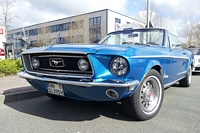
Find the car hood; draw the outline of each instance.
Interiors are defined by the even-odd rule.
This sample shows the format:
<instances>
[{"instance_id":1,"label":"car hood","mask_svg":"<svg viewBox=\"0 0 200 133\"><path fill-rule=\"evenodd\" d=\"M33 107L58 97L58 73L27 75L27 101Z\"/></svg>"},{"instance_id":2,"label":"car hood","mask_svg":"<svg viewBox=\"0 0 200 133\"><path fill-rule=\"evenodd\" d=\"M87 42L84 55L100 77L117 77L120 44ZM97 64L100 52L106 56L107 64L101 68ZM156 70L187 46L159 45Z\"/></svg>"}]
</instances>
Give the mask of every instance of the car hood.
<instances>
[{"instance_id":1,"label":"car hood","mask_svg":"<svg viewBox=\"0 0 200 133\"><path fill-rule=\"evenodd\" d=\"M159 47L144 45L102 45L92 44L88 45L82 44L74 45L76 44L58 44L60 45L46 46L48 47L33 48L25 51L21 54L38 53L75 53L92 54L97 54L114 55L131 55L137 55L144 54L142 55L149 53L146 51L148 51L152 52L152 48L154 48L154 47L158 50L154 50L153 49L154 53L158 52L159 55Z\"/></svg>"},{"instance_id":2,"label":"car hood","mask_svg":"<svg viewBox=\"0 0 200 133\"><path fill-rule=\"evenodd\" d=\"M101 45L93 44L95 45L91 44L88 45L84 44L58 44L60 45L46 46L47 47L32 48L23 52L22 54L33 53L38 53L57 52L74 53L103 53L101 52L106 53L110 53L110 54L114 52L114 51L116 52L120 52L120 53L125 51L129 48L128 46L124 46L120 47L116 45L115 46L113 45L114 46L108 45Z\"/></svg>"}]
</instances>

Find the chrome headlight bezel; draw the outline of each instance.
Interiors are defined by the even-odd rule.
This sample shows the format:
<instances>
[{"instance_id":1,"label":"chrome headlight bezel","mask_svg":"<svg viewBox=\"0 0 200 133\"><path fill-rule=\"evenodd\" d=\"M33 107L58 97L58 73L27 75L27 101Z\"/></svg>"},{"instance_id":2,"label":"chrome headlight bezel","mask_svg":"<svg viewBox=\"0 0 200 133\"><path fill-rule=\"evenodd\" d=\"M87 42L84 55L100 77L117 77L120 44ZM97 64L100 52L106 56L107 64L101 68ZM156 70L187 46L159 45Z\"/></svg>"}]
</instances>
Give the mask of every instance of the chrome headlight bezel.
<instances>
[{"instance_id":1,"label":"chrome headlight bezel","mask_svg":"<svg viewBox=\"0 0 200 133\"><path fill-rule=\"evenodd\" d=\"M110 65L111 72L116 76L120 76L119 77L123 76L127 74L129 70L129 64L127 60L123 57L116 57L112 59Z\"/></svg>"},{"instance_id":2,"label":"chrome headlight bezel","mask_svg":"<svg viewBox=\"0 0 200 133\"><path fill-rule=\"evenodd\" d=\"M78 64L78 68L82 71L87 71L89 68L89 62L87 60L83 59L79 59Z\"/></svg>"},{"instance_id":3,"label":"chrome headlight bezel","mask_svg":"<svg viewBox=\"0 0 200 133\"><path fill-rule=\"evenodd\" d=\"M38 58L36 57L32 57L31 62L32 67L35 69L39 68L40 64L40 62Z\"/></svg>"}]
</instances>

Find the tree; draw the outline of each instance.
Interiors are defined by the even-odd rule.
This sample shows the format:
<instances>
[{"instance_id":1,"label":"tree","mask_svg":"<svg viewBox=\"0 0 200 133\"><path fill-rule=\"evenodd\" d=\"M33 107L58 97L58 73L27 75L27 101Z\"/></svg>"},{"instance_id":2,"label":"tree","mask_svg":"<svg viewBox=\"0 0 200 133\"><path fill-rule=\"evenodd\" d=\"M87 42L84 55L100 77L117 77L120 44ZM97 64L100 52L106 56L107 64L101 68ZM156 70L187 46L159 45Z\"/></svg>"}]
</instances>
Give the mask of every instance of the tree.
<instances>
[{"instance_id":1,"label":"tree","mask_svg":"<svg viewBox=\"0 0 200 133\"><path fill-rule=\"evenodd\" d=\"M14 6L14 3L17 1L15 0L0 0L0 6L1 14L1 18L0 18L3 23L3 24L5 28L5 35L6 41L7 43L8 28L11 22L17 15L13 15L12 12L11 12Z\"/></svg>"},{"instance_id":2,"label":"tree","mask_svg":"<svg viewBox=\"0 0 200 133\"><path fill-rule=\"evenodd\" d=\"M182 32L186 42L185 42L187 45L188 46L191 44L193 44L197 46L200 46L200 24L197 23L197 21L196 23L194 19L185 17L183 21L184 23L182 29L183 32Z\"/></svg>"},{"instance_id":3,"label":"tree","mask_svg":"<svg viewBox=\"0 0 200 133\"><path fill-rule=\"evenodd\" d=\"M85 15L83 14L79 14L77 15L73 18L69 24L69 29L66 34L67 38L68 38L69 42L74 43L83 43L84 41L84 37L86 29L87 31L85 24L87 23L83 20L85 19Z\"/></svg>"},{"instance_id":4,"label":"tree","mask_svg":"<svg viewBox=\"0 0 200 133\"><path fill-rule=\"evenodd\" d=\"M38 27L37 31L38 29L37 40L34 45L36 47L45 46L49 45L50 41L50 27L47 26L46 23L41 23L43 24L38 25Z\"/></svg>"},{"instance_id":5,"label":"tree","mask_svg":"<svg viewBox=\"0 0 200 133\"><path fill-rule=\"evenodd\" d=\"M150 14L149 12L150 16L149 14L150 22L151 22L153 27L158 28L162 28L169 29L168 24L169 24L167 16L165 16L165 15L161 8L155 4L157 3L154 2L154 0L151 0L150 7ZM141 11L136 15L135 19L142 21L144 23L148 22L147 21L146 18L147 20L147 8L146 3L142 4L145 6L142 7L142 11ZM137 25L140 27L144 28L143 25Z\"/></svg>"},{"instance_id":6,"label":"tree","mask_svg":"<svg viewBox=\"0 0 200 133\"><path fill-rule=\"evenodd\" d=\"M194 25L194 21L190 19L189 21L188 18L185 17L183 21L185 24L183 24L183 32L182 32L184 37L185 37L186 42L187 44L191 44L192 43L193 33L193 27L192 29L193 26L191 25Z\"/></svg>"},{"instance_id":7,"label":"tree","mask_svg":"<svg viewBox=\"0 0 200 133\"><path fill-rule=\"evenodd\" d=\"M196 46L200 46L200 24L197 24L192 27L193 29L193 33L194 43Z\"/></svg>"}]
</instances>

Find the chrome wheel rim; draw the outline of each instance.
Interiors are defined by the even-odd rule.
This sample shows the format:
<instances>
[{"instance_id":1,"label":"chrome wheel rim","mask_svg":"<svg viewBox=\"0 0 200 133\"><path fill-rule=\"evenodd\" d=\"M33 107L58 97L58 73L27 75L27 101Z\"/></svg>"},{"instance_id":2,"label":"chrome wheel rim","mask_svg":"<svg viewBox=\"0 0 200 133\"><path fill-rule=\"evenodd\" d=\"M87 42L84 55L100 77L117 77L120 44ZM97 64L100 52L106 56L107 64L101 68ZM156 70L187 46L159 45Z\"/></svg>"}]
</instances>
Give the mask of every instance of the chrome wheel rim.
<instances>
[{"instance_id":1,"label":"chrome wheel rim","mask_svg":"<svg viewBox=\"0 0 200 133\"><path fill-rule=\"evenodd\" d=\"M140 106L143 112L147 114L151 114L155 112L158 108L160 104L161 100L162 88L160 81L156 76L148 76L150 77L146 78L141 87L140 94Z\"/></svg>"}]
</instances>

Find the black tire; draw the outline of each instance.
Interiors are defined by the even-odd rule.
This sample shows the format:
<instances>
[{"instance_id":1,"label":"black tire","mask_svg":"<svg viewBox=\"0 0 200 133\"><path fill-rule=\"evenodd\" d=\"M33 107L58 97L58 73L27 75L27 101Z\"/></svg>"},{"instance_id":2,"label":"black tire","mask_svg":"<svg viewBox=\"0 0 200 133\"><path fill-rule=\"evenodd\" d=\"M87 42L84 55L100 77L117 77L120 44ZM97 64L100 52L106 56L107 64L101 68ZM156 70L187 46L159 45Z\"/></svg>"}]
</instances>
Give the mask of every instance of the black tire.
<instances>
[{"instance_id":1,"label":"black tire","mask_svg":"<svg viewBox=\"0 0 200 133\"><path fill-rule=\"evenodd\" d=\"M134 118L138 120L147 120L153 118L159 111L161 107L164 96L164 88L161 75L156 70L152 69L147 73L147 74L143 80L140 84L136 91L129 97L122 100L122 103L127 114Z\"/></svg>"},{"instance_id":2,"label":"black tire","mask_svg":"<svg viewBox=\"0 0 200 133\"><path fill-rule=\"evenodd\" d=\"M192 73L191 66L190 66L187 73L186 77L180 80L179 82L179 86L184 87L189 87L191 85L192 77Z\"/></svg>"},{"instance_id":3,"label":"black tire","mask_svg":"<svg viewBox=\"0 0 200 133\"><path fill-rule=\"evenodd\" d=\"M65 100L67 98L59 96L46 93L46 97L47 96L52 99L55 100Z\"/></svg>"}]
</instances>

